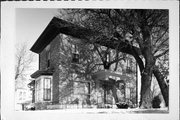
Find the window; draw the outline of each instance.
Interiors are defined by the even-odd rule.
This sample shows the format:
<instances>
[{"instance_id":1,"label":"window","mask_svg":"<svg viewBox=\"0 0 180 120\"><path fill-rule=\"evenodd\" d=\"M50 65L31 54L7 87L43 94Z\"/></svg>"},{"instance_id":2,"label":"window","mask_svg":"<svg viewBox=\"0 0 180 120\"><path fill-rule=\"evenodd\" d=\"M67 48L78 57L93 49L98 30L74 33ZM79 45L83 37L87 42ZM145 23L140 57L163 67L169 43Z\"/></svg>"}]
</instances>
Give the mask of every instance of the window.
<instances>
[{"instance_id":1,"label":"window","mask_svg":"<svg viewBox=\"0 0 180 120\"><path fill-rule=\"evenodd\" d=\"M79 55L76 45L72 45L72 63L79 63Z\"/></svg>"},{"instance_id":2,"label":"window","mask_svg":"<svg viewBox=\"0 0 180 120\"><path fill-rule=\"evenodd\" d=\"M36 80L35 95L35 102L37 102L50 101L51 99L51 78L46 76L44 77L42 77Z\"/></svg>"},{"instance_id":3,"label":"window","mask_svg":"<svg viewBox=\"0 0 180 120\"><path fill-rule=\"evenodd\" d=\"M79 54L73 53L72 63L79 63Z\"/></svg>"},{"instance_id":4,"label":"window","mask_svg":"<svg viewBox=\"0 0 180 120\"><path fill-rule=\"evenodd\" d=\"M19 95L19 100L22 100L22 92L20 90Z\"/></svg>"},{"instance_id":5,"label":"window","mask_svg":"<svg viewBox=\"0 0 180 120\"><path fill-rule=\"evenodd\" d=\"M49 78L45 78L44 81L44 88L43 97L44 101L48 101L51 100L51 79Z\"/></svg>"},{"instance_id":6,"label":"window","mask_svg":"<svg viewBox=\"0 0 180 120\"><path fill-rule=\"evenodd\" d=\"M41 97L41 83L40 79L36 81L36 101L39 102Z\"/></svg>"},{"instance_id":7,"label":"window","mask_svg":"<svg viewBox=\"0 0 180 120\"><path fill-rule=\"evenodd\" d=\"M50 66L50 51L48 51L47 54L47 68L51 67Z\"/></svg>"}]
</instances>

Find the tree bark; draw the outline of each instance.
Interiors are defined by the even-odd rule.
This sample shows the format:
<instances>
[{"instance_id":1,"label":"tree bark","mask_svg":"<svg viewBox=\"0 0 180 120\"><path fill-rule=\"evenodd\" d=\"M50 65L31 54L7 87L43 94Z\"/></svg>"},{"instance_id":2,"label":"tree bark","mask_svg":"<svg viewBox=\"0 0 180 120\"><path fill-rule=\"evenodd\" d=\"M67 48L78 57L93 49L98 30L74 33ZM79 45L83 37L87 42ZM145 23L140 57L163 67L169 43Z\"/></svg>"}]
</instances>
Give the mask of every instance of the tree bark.
<instances>
[{"instance_id":1,"label":"tree bark","mask_svg":"<svg viewBox=\"0 0 180 120\"><path fill-rule=\"evenodd\" d=\"M135 59L140 69L141 77L141 91L140 96L141 94L140 104L140 108L150 108L152 107L151 102L152 98L151 97L151 88L152 72L153 62L153 58L152 54L150 57L148 50L144 52L144 53L146 60L145 67L143 62L142 60L136 52L136 51L132 49L132 52Z\"/></svg>"},{"instance_id":2,"label":"tree bark","mask_svg":"<svg viewBox=\"0 0 180 120\"><path fill-rule=\"evenodd\" d=\"M140 108L146 108L144 109L151 108L152 107L151 102L152 98L151 97L151 72L150 71L146 71L149 73L144 72L142 75L141 80L141 94L140 92L141 96L140 103Z\"/></svg>"},{"instance_id":3,"label":"tree bark","mask_svg":"<svg viewBox=\"0 0 180 120\"><path fill-rule=\"evenodd\" d=\"M141 73L141 95L140 104L140 108L150 108L152 107L151 100L152 102L151 89L152 73L152 71L154 69L152 69L154 65L154 61L153 56L151 53L151 49L149 48L147 48L143 51L143 55L145 59L145 65L144 69Z\"/></svg>"},{"instance_id":4,"label":"tree bark","mask_svg":"<svg viewBox=\"0 0 180 120\"><path fill-rule=\"evenodd\" d=\"M153 66L155 65L155 61L154 57L152 53L152 45L151 47L152 43L150 37L150 32L148 32L152 29L148 26L147 27L147 23L143 18L142 21L142 26L140 27L142 32L142 39L144 40L139 41L140 48L143 56L145 60L145 65L144 69L141 73L141 95L140 104L140 108L151 108L152 106L151 100L152 102L151 88L152 74Z\"/></svg>"},{"instance_id":5,"label":"tree bark","mask_svg":"<svg viewBox=\"0 0 180 120\"><path fill-rule=\"evenodd\" d=\"M163 97L165 102L165 105L168 106L169 104L169 88L165 81L164 82L164 77L163 76L159 70L158 67L155 66L153 70L153 73L157 80L161 91Z\"/></svg>"}]
</instances>

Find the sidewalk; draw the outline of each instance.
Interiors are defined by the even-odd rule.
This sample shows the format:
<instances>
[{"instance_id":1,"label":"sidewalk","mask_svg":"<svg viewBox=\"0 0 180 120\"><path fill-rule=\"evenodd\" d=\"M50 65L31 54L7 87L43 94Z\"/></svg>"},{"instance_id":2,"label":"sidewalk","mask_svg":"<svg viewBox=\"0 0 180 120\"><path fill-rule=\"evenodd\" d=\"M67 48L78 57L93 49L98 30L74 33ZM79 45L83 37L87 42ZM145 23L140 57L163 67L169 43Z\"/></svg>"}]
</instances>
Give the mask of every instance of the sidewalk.
<instances>
[{"instance_id":1,"label":"sidewalk","mask_svg":"<svg viewBox=\"0 0 180 120\"><path fill-rule=\"evenodd\" d=\"M168 109L167 108L157 109L142 109L136 108L134 109L66 109L50 110L36 110L36 112L42 112L40 111L47 112L51 112L55 113L53 112L58 113L56 112L61 113L75 113L80 114L78 113L85 114L115 114L113 113L118 114L116 113L125 114L129 113L133 114L136 113L134 114L139 113L146 113L146 114L148 113L157 114L155 113L159 114L163 113L164 114L169 113Z\"/></svg>"}]
</instances>

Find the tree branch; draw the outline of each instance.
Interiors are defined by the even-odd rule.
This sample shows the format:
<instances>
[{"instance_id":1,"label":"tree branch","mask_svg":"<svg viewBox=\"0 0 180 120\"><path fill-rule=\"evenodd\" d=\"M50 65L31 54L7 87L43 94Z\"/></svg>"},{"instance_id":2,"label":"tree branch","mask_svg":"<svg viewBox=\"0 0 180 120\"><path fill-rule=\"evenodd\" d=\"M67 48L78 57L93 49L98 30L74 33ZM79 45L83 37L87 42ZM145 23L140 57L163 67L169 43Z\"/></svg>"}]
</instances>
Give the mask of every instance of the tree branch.
<instances>
[{"instance_id":1,"label":"tree branch","mask_svg":"<svg viewBox=\"0 0 180 120\"><path fill-rule=\"evenodd\" d=\"M168 30L168 27L164 32L155 42L155 44L165 35Z\"/></svg>"},{"instance_id":2,"label":"tree branch","mask_svg":"<svg viewBox=\"0 0 180 120\"><path fill-rule=\"evenodd\" d=\"M103 63L104 63L104 59L97 46L94 44L94 46L98 53Z\"/></svg>"},{"instance_id":3,"label":"tree branch","mask_svg":"<svg viewBox=\"0 0 180 120\"><path fill-rule=\"evenodd\" d=\"M166 42L168 42L166 41L170 38L167 38L161 42L157 47L156 45L156 48L153 53L155 55L158 50L159 52L160 48L168 46L169 45L163 44Z\"/></svg>"},{"instance_id":4,"label":"tree branch","mask_svg":"<svg viewBox=\"0 0 180 120\"><path fill-rule=\"evenodd\" d=\"M156 59L164 55L169 52L169 49L168 49L163 52L155 56L155 60Z\"/></svg>"},{"instance_id":5,"label":"tree branch","mask_svg":"<svg viewBox=\"0 0 180 120\"><path fill-rule=\"evenodd\" d=\"M126 60L125 59L124 57L120 58L114 60L110 62L108 63L110 64L114 64L112 63L118 62L122 60Z\"/></svg>"},{"instance_id":6,"label":"tree branch","mask_svg":"<svg viewBox=\"0 0 180 120\"><path fill-rule=\"evenodd\" d=\"M108 47L112 49L115 49L115 47L118 43L120 41L120 46L118 47L118 51L123 52L129 54L133 55L131 54L133 53L129 51L130 46L131 47L135 47L133 48L136 49L137 52L140 56L141 52L140 49L136 47L127 45L127 43L126 42L121 40L118 41L112 38L110 39L106 36L103 35L103 33L96 31L90 30L92 29L87 29L83 27L75 25L71 23L58 18L53 18L53 22L52 24L54 25L55 29L59 31L59 33L63 33L64 34L69 35L75 38L82 39L80 40L84 43L94 43L99 44L99 45ZM93 41L95 36L102 36L97 40Z\"/></svg>"}]
</instances>

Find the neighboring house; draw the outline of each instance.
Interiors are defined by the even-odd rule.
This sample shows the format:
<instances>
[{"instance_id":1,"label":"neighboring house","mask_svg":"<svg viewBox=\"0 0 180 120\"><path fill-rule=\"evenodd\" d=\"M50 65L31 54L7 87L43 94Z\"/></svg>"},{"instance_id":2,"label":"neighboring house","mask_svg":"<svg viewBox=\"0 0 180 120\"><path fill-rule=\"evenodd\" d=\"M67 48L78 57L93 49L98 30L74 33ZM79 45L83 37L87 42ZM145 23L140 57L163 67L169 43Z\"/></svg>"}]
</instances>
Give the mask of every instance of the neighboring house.
<instances>
[{"instance_id":1,"label":"neighboring house","mask_svg":"<svg viewBox=\"0 0 180 120\"><path fill-rule=\"evenodd\" d=\"M23 110L25 109L25 105L29 103L31 103L32 95L30 89L27 87L28 81L26 81L26 80L22 78L18 78L16 81L15 96L15 110Z\"/></svg>"},{"instance_id":2,"label":"neighboring house","mask_svg":"<svg viewBox=\"0 0 180 120\"><path fill-rule=\"evenodd\" d=\"M29 88L31 92L31 103L34 103L35 101L35 80L31 80L31 81L28 85Z\"/></svg>"},{"instance_id":3,"label":"neighboring house","mask_svg":"<svg viewBox=\"0 0 180 120\"><path fill-rule=\"evenodd\" d=\"M87 105L88 103L87 99L90 99L90 87L91 83L87 81L77 80L75 82L64 85L60 82L62 81L60 78L61 74L60 69L60 59L62 59L60 48L60 43L63 38L63 36L59 33L63 31L59 31L57 24L58 20L57 18L53 18L38 39L31 48L30 50L35 53L39 54L39 70L35 71L31 76L34 80L29 83L29 87L31 87L33 99L32 100L36 105L36 109L44 109L53 108L68 108L67 104L76 104L81 105L76 107L82 107L82 105ZM79 57L75 54L74 58L78 58ZM76 60L78 59L73 60L76 61Z\"/></svg>"}]
</instances>

